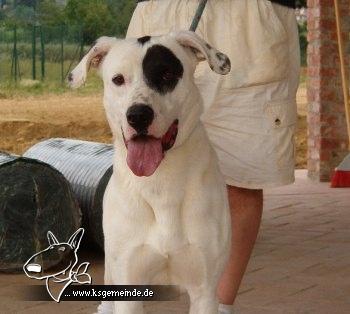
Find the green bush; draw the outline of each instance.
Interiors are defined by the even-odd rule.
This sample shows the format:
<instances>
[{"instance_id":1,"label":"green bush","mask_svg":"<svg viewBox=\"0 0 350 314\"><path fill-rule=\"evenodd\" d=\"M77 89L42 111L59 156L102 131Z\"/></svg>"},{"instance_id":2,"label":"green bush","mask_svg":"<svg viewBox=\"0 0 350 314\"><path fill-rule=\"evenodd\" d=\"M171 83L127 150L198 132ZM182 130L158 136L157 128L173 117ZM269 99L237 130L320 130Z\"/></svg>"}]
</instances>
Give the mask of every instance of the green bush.
<instances>
[{"instance_id":1,"label":"green bush","mask_svg":"<svg viewBox=\"0 0 350 314\"><path fill-rule=\"evenodd\" d=\"M67 24L70 25L80 25L82 28L82 33L84 44L90 44L96 40L99 37L103 35L110 36L123 36L125 33L130 19L135 6L136 1L132 0L121 0L117 1L107 0L87 0L83 1L79 0L69 0L64 10Z\"/></svg>"},{"instance_id":2,"label":"green bush","mask_svg":"<svg viewBox=\"0 0 350 314\"><path fill-rule=\"evenodd\" d=\"M302 66L306 66L307 64L307 44L308 46L307 37L307 24L306 22L298 25L299 31L299 33L300 48L301 54L301 62Z\"/></svg>"}]
</instances>

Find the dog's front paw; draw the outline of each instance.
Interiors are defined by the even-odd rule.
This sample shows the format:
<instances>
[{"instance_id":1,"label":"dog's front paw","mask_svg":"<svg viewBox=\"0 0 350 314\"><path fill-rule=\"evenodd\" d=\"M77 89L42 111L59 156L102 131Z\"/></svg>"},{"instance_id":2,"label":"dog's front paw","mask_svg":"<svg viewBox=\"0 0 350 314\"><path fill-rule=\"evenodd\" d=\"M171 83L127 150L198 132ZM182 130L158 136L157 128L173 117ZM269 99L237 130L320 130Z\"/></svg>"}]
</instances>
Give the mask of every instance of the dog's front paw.
<instances>
[{"instance_id":1,"label":"dog's front paw","mask_svg":"<svg viewBox=\"0 0 350 314\"><path fill-rule=\"evenodd\" d=\"M113 302L110 302L104 301L98 306L97 311L95 314L113 314Z\"/></svg>"}]
</instances>

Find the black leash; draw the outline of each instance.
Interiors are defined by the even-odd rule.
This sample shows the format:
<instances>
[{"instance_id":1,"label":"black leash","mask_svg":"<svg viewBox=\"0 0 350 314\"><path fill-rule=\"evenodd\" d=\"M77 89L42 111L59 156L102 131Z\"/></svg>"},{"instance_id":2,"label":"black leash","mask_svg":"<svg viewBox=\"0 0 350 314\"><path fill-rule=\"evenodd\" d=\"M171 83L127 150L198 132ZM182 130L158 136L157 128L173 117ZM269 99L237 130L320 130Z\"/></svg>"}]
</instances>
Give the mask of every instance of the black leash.
<instances>
[{"instance_id":1,"label":"black leash","mask_svg":"<svg viewBox=\"0 0 350 314\"><path fill-rule=\"evenodd\" d=\"M189 30L195 32L198 26L200 20L202 16L204 10L206 6L208 0L200 0L200 2L197 9L196 13L194 17L191 25Z\"/></svg>"}]
</instances>

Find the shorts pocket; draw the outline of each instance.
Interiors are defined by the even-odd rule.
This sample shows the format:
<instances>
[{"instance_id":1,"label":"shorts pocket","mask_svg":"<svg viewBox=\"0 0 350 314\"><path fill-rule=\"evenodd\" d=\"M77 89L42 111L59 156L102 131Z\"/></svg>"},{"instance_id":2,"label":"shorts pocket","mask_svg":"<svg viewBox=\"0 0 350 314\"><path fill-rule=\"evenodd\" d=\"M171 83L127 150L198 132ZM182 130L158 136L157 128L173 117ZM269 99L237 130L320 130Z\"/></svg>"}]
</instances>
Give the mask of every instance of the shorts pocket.
<instances>
[{"instance_id":1,"label":"shorts pocket","mask_svg":"<svg viewBox=\"0 0 350 314\"><path fill-rule=\"evenodd\" d=\"M273 153L277 169L294 168L295 150L295 139L294 141L295 126L297 122L297 110L295 101L287 101L281 101L271 102L267 104L264 110L264 115L265 129L268 136L273 137L272 141L274 144Z\"/></svg>"},{"instance_id":2,"label":"shorts pocket","mask_svg":"<svg viewBox=\"0 0 350 314\"><path fill-rule=\"evenodd\" d=\"M280 129L291 126L295 125L297 121L297 109L295 101L289 100L284 100L280 101L275 101L267 103L264 109L264 125L265 125L264 129L268 131L275 129Z\"/></svg>"}]
</instances>

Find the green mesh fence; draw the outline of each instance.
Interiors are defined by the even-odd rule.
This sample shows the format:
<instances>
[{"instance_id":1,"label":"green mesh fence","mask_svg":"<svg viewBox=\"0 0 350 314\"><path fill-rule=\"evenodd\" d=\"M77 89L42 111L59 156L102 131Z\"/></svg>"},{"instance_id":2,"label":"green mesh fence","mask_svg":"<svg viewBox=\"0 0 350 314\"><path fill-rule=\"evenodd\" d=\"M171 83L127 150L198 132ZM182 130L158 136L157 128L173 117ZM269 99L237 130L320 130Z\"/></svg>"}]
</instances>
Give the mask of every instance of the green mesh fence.
<instances>
[{"instance_id":1,"label":"green mesh fence","mask_svg":"<svg viewBox=\"0 0 350 314\"><path fill-rule=\"evenodd\" d=\"M63 82L74 65L78 62L86 48L83 45L81 28L77 27L55 26L57 27L41 26L33 26L26 28L0 28L0 82L14 82L25 79Z\"/></svg>"}]
</instances>

